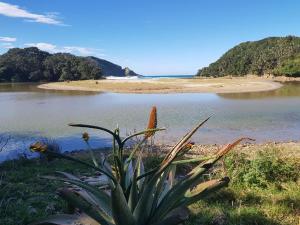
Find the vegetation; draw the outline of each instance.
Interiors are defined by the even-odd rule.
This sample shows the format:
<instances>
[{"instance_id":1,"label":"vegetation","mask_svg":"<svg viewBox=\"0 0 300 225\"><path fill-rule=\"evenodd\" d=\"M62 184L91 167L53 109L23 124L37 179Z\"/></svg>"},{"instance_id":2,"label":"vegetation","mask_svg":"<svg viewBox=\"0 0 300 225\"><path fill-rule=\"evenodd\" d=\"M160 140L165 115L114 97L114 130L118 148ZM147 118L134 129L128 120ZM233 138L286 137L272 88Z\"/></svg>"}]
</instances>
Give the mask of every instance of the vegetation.
<instances>
[{"instance_id":1,"label":"vegetation","mask_svg":"<svg viewBox=\"0 0 300 225\"><path fill-rule=\"evenodd\" d=\"M38 142L30 146L32 151L38 152L43 156L38 159L20 159L16 161L9 161L0 165L1 176L0 185L0 224L15 225L31 223L36 224L87 224L91 225L106 224L114 224L118 225L137 224L173 225L185 222L190 225L213 224L219 225L223 224L288 225L298 225L300 206L299 172L300 166L297 156L286 149L270 148L253 151L228 153L245 138L242 138L214 152L198 154L194 157L187 157L185 153L191 153L195 144L188 140L208 119L200 123L183 137L175 146L165 153L149 151L147 141L158 131L163 129L157 129L157 114L155 106L151 111L147 130L135 133L125 138L120 137L118 128L113 131L97 126L81 124L70 124L70 126L95 129L109 133L113 138L113 146L112 153L93 151L89 143L90 136L86 132L81 136L88 146L88 151L79 153L62 154L56 144L52 142ZM125 148L127 142L137 137L137 143L130 147ZM229 184L228 175L233 180L228 188L217 193L214 192ZM55 171L58 176L48 176ZM61 188L62 181L65 187ZM38 218L43 220L35 222ZM50 215L47 219L41 219ZM223 163L219 161L223 158Z\"/></svg>"},{"instance_id":2,"label":"vegetation","mask_svg":"<svg viewBox=\"0 0 300 225\"><path fill-rule=\"evenodd\" d=\"M20 49L19 48L11 49L0 57L0 81L5 82L25 82L48 81L80 80L85 79L98 79L102 77L101 69L95 64L84 58L75 56L70 54L62 53L54 54L52 55L39 49L31 46L30 48Z\"/></svg>"},{"instance_id":3,"label":"vegetation","mask_svg":"<svg viewBox=\"0 0 300 225\"><path fill-rule=\"evenodd\" d=\"M300 48L300 37L288 36L286 37L273 37L267 38L257 41L241 43L228 51L218 60L207 67L200 69L196 75L199 76L209 76L216 77L229 75L236 76L241 76L249 74L261 75L268 74L292 76L299 76L300 74L299 58Z\"/></svg>"},{"instance_id":4,"label":"vegetation","mask_svg":"<svg viewBox=\"0 0 300 225\"><path fill-rule=\"evenodd\" d=\"M242 163L244 154L242 149L239 145L235 151L228 155L225 160L228 176L232 178L229 187L218 192L218 194L192 204L189 208L191 212L191 216L186 223L188 225L208 225L206 224L225 225L298 225L298 220L300 208L300 194L299 183L295 182L293 178L286 177L286 181L269 180L266 187L258 186L254 183L244 183L239 177L243 174L247 176L248 170L248 166ZM65 202L54 193L61 186L61 182L47 182L39 177L55 173L55 171L64 171L72 174L76 176L93 176L98 174L83 165L75 164L70 161L55 159L51 161L46 161L38 159L23 159L25 158L14 161L7 161L0 165L0 174L1 178L0 193L0 224L11 225L22 225L56 214L69 213L70 209ZM247 153L247 159L252 162L254 160L262 162L273 159L275 164L283 159L288 167L292 166L295 174L299 171L299 158L295 158L288 148L281 149L281 147L273 146L260 148L250 155ZM159 165L160 159L164 156L160 153L144 154L145 169L149 170ZM70 154L74 157L86 162L90 162L90 155L84 152ZM208 173L212 176L221 177L224 173L223 168L218 164L214 173ZM96 158L100 157L102 151L94 151ZM269 167L263 168L271 171L276 168ZM267 174L263 174L255 178L258 178ZM231 166L233 162L235 166Z\"/></svg>"},{"instance_id":5,"label":"vegetation","mask_svg":"<svg viewBox=\"0 0 300 225\"><path fill-rule=\"evenodd\" d=\"M289 59L284 60L275 70L274 68L274 74L277 75L284 75L290 77L300 77L300 56L299 54Z\"/></svg>"},{"instance_id":6,"label":"vegetation","mask_svg":"<svg viewBox=\"0 0 300 225\"><path fill-rule=\"evenodd\" d=\"M93 57L81 57L66 53L49 54L48 52L42 51L35 47L21 49L17 48L10 49L7 53L0 55L0 82L29 82L46 81L50 82L59 81L95 79L99 79L106 75L125 76L137 75L135 73L127 68L123 69L119 66L104 60Z\"/></svg>"},{"instance_id":7,"label":"vegetation","mask_svg":"<svg viewBox=\"0 0 300 225\"><path fill-rule=\"evenodd\" d=\"M183 137L165 156L153 170L144 171L144 165L142 160L143 144L160 129L156 129L157 121L156 107L153 107L151 112L147 130L133 134L123 139L119 135L119 129L112 131L102 127L82 124L70 124L70 126L96 129L109 133L113 138L112 161L110 165L106 158L102 157L98 160L91 149L89 143L89 134L84 132L82 138L87 144L93 164L85 162L49 149L47 145L38 142L29 148L44 155L48 158L61 158L88 167L102 174L93 184L81 180L72 174L64 172L57 172L61 177L45 176L47 180L56 180L68 183L68 187L58 189L59 196L66 200L73 210L73 214L54 216L33 224L64 224L68 221L75 223L91 224L114 225L175 225L187 220L189 215L186 206L205 198L212 193L227 185L230 179L226 177L205 181L203 176L208 170L234 147L246 138L239 139L233 143L226 146L210 157L204 157L189 159L181 159L194 145L188 141L192 136L208 119L200 123ZM177 165L183 165L188 163L198 163L195 167L178 181L175 175ZM125 144L133 138L142 135L144 136L133 149L125 154L124 149ZM75 213L76 209L80 210L81 214Z\"/></svg>"}]
</instances>

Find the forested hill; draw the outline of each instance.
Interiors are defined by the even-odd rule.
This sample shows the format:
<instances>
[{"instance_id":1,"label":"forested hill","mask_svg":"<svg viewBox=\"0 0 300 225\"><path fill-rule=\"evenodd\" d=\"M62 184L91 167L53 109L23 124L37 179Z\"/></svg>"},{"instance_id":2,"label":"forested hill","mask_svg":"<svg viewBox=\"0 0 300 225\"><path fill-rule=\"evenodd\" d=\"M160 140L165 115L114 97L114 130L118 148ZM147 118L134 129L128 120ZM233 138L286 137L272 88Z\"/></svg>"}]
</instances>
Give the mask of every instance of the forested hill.
<instances>
[{"instance_id":1,"label":"forested hill","mask_svg":"<svg viewBox=\"0 0 300 225\"><path fill-rule=\"evenodd\" d=\"M200 69L196 75L199 76L211 76L216 77L229 75L236 76L240 76L248 74L262 75L266 74L292 76L300 76L300 37L288 36L286 37L270 37L257 41L241 43L228 51L218 60L207 67Z\"/></svg>"},{"instance_id":2,"label":"forested hill","mask_svg":"<svg viewBox=\"0 0 300 225\"><path fill-rule=\"evenodd\" d=\"M88 79L99 79L108 76L117 76L136 75L135 73L127 68L122 69L121 67L117 65L104 60L93 57L81 57L66 53L60 53L52 54L42 51L35 47L23 48L25 49L15 48L11 49L3 55L0 55L0 82L26 82L49 81L81 80Z\"/></svg>"}]
</instances>

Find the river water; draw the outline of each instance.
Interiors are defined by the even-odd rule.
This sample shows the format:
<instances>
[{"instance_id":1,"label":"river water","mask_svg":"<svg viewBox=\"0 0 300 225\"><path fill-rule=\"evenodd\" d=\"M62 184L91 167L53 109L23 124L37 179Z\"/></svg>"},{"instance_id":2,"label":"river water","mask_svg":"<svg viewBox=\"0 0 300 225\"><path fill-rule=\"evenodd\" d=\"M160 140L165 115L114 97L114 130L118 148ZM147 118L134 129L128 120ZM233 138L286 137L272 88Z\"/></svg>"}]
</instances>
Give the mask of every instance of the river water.
<instances>
[{"instance_id":1,"label":"river water","mask_svg":"<svg viewBox=\"0 0 300 225\"><path fill-rule=\"evenodd\" d=\"M125 94L70 91L59 91L43 90L36 88L36 84L0 84L0 140L10 138L9 142L0 153L0 160L13 158L20 154L28 154L28 144L43 137L54 139L66 151L85 148L80 134L85 131L90 132L93 147L107 146L111 144L110 137L100 132L78 128L69 127L67 123L84 123L102 126L112 129L119 125L123 136L137 130L142 130L147 126L148 114L153 105L157 106L158 112L158 126L167 128L167 130L156 135L155 141L162 143L171 143L175 141L199 121L212 116L205 126L192 138L198 143L212 144L217 143L226 143L238 137L245 136L255 138L258 142L300 140L300 83L285 83L282 88L272 91L251 93L219 94L180 93L176 94Z\"/></svg>"}]
</instances>

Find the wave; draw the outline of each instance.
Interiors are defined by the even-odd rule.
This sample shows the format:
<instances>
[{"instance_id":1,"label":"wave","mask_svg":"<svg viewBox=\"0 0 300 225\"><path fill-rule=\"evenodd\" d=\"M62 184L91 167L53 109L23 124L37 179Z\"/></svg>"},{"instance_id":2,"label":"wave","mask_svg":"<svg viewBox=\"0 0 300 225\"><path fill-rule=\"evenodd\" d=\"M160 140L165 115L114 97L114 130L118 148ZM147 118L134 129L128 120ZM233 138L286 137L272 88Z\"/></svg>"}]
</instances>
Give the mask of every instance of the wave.
<instances>
[{"instance_id":1,"label":"wave","mask_svg":"<svg viewBox=\"0 0 300 225\"><path fill-rule=\"evenodd\" d=\"M132 80L139 79L139 77L137 76L123 77L111 76L107 76L106 79L111 80Z\"/></svg>"}]
</instances>

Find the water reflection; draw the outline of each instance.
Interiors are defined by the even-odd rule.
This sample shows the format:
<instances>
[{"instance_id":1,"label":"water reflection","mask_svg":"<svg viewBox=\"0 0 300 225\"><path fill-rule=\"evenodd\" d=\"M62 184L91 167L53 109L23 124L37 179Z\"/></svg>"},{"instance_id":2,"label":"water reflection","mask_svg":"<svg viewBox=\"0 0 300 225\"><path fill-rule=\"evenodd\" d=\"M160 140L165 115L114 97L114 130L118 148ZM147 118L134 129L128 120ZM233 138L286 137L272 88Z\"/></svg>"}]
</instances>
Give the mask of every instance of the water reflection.
<instances>
[{"instance_id":1,"label":"water reflection","mask_svg":"<svg viewBox=\"0 0 300 225\"><path fill-rule=\"evenodd\" d=\"M73 122L98 125L113 129L118 125L121 129L123 137L134 130L143 130L147 125L148 113L152 106L156 105L158 109L158 121L159 127L166 127L167 131L157 134L156 141L168 144L174 142L196 123L209 116L214 115L193 139L198 143L210 144L215 143L226 143L240 136L248 136L256 139L260 142L274 140L279 141L300 140L300 83L287 83L280 89L274 91L258 93L228 94L219 95L213 94L186 93L170 94L132 94L96 93L71 91L63 92L37 89L34 84L18 84L0 85L0 133L7 133L18 134L35 138L43 136L57 140L68 150L79 148L83 144L80 137L82 132L87 131L94 137L96 148L104 144L103 140L109 140L110 137L100 132L78 128L72 128L66 125Z\"/></svg>"},{"instance_id":2,"label":"water reflection","mask_svg":"<svg viewBox=\"0 0 300 225\"><path fill-rule=\"evenodd\" d=\"M240 93L234 93L218 94L220 97L230 99L255 99L272 98L276 98L295 97L299 97L300 95L300 82L285 82L281 88L275 90L269 91L258 92Z\"/></svg>"},{"instance_id":3,"label":"water reflection","mask_svg":"<svg viewBox=\"0 0 300 225\"><path fill-rule=\"evenodd\" d=\"M72 95L76 96L81 95L96 95L100 93L98 92L91 92L84 91L64 90L53 90L41 89L37 87L39 84L43 84L41 83L0 83L0 93L6 92L10 93L13 92L24 92L45 93L63 95L68 95L72 96Z\"/></svg>"}]
</instances>

